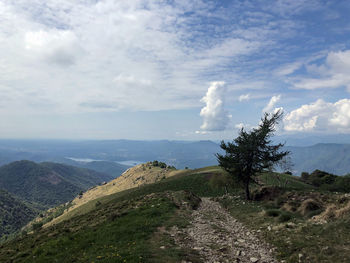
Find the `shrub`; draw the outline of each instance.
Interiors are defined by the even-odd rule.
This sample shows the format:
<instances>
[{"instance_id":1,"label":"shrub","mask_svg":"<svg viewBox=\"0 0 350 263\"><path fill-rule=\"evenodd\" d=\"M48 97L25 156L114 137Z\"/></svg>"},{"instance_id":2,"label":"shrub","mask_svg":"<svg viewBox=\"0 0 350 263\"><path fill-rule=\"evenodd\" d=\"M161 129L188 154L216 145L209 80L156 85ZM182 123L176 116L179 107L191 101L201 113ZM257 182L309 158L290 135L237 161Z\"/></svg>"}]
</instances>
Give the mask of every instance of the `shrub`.
<instances>
[{"instance_id":1,"label":"shrub","mask_svg":"<svg viewBox=\"0 0 350 263\"><path fill-rule=\"evenodd\" d=\"M32 229L35 231L41 229L41 228L43 224L42 222L36 222L38 223L34 223L32 226Z\"/></svg>"},{"instance_id":2,"label":"shrub","mask_svg":"<svg viewBox=\"0 0 350 263\"><path fill-rule=\"evenodd\" d=\"M167 167L166 163L162 162L159 162L159 167L162 168L166 168Z\"/></svg>"},{"instance_id":3,"label":"shrub","mask_svg":"<svg viewBox=\"0 0 350 263\"><path fill-rule=\"evenodd\" d=\"M281 211L277 209L269 209L265 211L266 215L272 217L278 217L281 213Z\"/></svg>"},{"instance_id":4,"label":"shrub","mask_svg":"<svg viewBox=\"0 0 350 263\"><path fill-rule=\"evenodd\" d=\"M292 213L286 211L282 211L279 216L278 218L278 222L286 222L292 219L293 215Z\"/></svg>"},{"instance_id":5,"label":"shrub","mask_svg":"<svg viewBox=\"0 0 350 263\"><path fill-rule=\"evenodd\" d=\"M301 175L301 177L302 181L307 182L308 182L308 181L310 174L306 172L302 172Z\"/></svg>"}]
</instances>

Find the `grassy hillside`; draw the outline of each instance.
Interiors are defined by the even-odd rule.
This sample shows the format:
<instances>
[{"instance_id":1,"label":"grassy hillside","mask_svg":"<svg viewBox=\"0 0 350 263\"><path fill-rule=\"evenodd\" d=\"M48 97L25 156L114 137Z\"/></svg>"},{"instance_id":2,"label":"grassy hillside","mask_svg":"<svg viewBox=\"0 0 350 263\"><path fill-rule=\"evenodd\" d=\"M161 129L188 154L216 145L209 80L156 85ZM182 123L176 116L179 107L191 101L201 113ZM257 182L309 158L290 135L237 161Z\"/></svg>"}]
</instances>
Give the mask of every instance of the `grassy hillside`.
<instances>
[{"instance_id":1,"label":"grassy hillside","mask_svg":"<svg viewBox=\"0 0 350 263\"><path fill-rule=\"evenodd\" d=\"M0 190L0 238L13 233L17 231L31 220L37 215L38 211L30 205L22 201L4 190Z\"/></svg>"},{"instance_id":2,"label":"grassy hillside","mask_svg":"<svg viewBox=\"0 0 350 263\"><path fill-rule=\"evenodd\" d=\"M36 203L43 207L50 207L70 200L80 192L84 190L103 181L111 180L111 176L98 173L93 171L60 164L50 163L45 163L39 164L29 161L17 161L0 167L0 189L4 189L9 192L28 202Z\"/></svg>"},{"instance_id":3,"label":"grassy hillside","mask_svg":"<svg viewBox=\"0 0 350 263\"><path fill-rule=\"evenodd\" d=\"M214 177L226 175L220 168L214 166L193 170L181 170L172 175L150 184L143 185L107 195L102 195L85 203L68 213L62 221L52 226L43 228L38 225L32 234L27 234L0 246L0 262L180 262L184 260L194 262L202 262L197 252L189 248L184 249L176 246L168 230L175 226L181 228L187 226L192 209L198 205L199 199L195 196L215 198L237 218L262 238L276 246L276 257L287 262L349 262L348 246L350 242L350 196L326 192L318 192L318 188L309 185L290 175L266 174L261 175L259 181L265 184L264 188L252 186L254 201L248 202L244 200L240 188L234 187L229 189L211 184ZM287 179L290 183L284 184Z\"/></svg>"},{"instance_id":4,"label":"grassy hillside","mask_svg":"<svg viewBox=\"0 0 350 263\"><path fill-rule=\"evenodd\" d=\"M67 217L67 214L73 214L77 213L77 209L87 203L98 198L102 197L126 190L132 188L138 187L142 185L155 183L166 178L171 177L181 172L175 169L155 167L150 162L145 164L141 164L127 170L119 177L105 184L98 186L92 188L76 197L72 202L70 207L60 216L49 222L48 225L51 225L61 221L62 220Z\"/></svg>"}]
</instances>

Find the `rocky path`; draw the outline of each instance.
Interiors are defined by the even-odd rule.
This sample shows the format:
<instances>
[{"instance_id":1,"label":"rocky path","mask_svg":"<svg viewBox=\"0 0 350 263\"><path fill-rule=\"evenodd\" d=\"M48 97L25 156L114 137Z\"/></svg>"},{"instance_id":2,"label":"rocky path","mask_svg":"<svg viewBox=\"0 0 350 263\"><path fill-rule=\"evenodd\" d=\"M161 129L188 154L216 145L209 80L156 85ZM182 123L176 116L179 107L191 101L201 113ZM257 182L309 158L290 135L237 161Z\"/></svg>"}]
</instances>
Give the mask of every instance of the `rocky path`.
<instances>
[{"instance_id":1,"label":"rocky path","mask_svg":"<svg viewBox=\"0 0 350 263\"><path fill-rule=\"evenodd\" d=\"M174 229L172 235L179 246L184 247L191 247L199 252L204 262L247 262L252 263L256 262L261 263L266 262L277 262L272 255L272 249L266 244L260 240L250 231L234 218L216 202L212 201L207 198L202 198L201 206L193 212L192 216L191 225L184 230Z\"/></svg>"}]
</instances>

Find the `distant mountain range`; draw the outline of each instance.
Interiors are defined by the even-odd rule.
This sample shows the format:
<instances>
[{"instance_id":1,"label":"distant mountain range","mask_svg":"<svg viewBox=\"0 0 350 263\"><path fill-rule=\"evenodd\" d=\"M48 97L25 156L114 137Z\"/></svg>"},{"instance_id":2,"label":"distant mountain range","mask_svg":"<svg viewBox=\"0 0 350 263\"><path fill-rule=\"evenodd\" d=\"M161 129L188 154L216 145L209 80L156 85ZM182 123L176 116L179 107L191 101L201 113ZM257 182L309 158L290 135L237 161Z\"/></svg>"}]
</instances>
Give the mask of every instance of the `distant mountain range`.
<instances>
[{"instance_id":1,"label":"distant mountain range","mask_svg":"<svg viewBox=\"0 0 350 263\"><path fill-rule=\"evenodd\" d=\"M317 169L325 171L331 173L339 175L344 175L350 173L350 144L337 144L323 143L311 146L305 147L286 147L287 150L291 151L291 158L294 165L293 169L298 176L302 171L311 172Z\"/></svg>"},{"instance_id":2,"label":"distant mountain range","mask_svg":"<svg viewBox=\"0 0 350 263\"><path fill-rule=\"evenodd\" d=\"M179 169L187 167L192 168L198 168L217 164L215 153L221 152L219 143L210 141L170 141L166 140L154 141L115 140L97 141L56 141L52 140L48 141L42 140L0 140L0 164L5 164L13 161L25 159L37 162L56 162L90 169L110 175L115 178L119 176L128 168L136 164L156 160L162 161ZM294 164L293 171L297 176L303 171L311 172L316 169L319 169L340 175L346 174L350 172L349 150L350 144L340 143L331 143L313 144L313 142L319 141L323 138L325 141L329 140L334 142L341 141L350 141L350 136L343 135L339 135L337 140L337 136L315 137L300 136L295 138L289 137L276 136L274 140L279 141L286 142L286 148L292 152L291 159Z\"/></svg>"}]
</instances>

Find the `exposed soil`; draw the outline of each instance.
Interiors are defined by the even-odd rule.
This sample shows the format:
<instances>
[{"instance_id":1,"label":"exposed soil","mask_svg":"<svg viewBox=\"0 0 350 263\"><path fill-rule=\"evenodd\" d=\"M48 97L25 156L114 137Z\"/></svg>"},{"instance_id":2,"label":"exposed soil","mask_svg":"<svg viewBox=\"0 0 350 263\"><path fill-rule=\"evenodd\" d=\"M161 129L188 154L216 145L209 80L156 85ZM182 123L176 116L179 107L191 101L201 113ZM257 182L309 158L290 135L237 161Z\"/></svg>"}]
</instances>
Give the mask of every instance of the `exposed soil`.
<instances>
[{"instance_id":1,"label":"exposed soil","mask_svg":"<svg viewBox=\"0 0 350 263\"><path fill-rule=\"evenodd\" d=\"M184 248L190 247L198 252L204 262L256 262L260 263L265 262L279 262L272 257L273 248L260 240L254 232L249 230L229 214L219 203L212 201L208 198L202 198L202 201L198 209L193 211L191 223L187 228L183 229L172 228L171 234L175 240L176 244Z\"/></svg>"}]
</instances>

